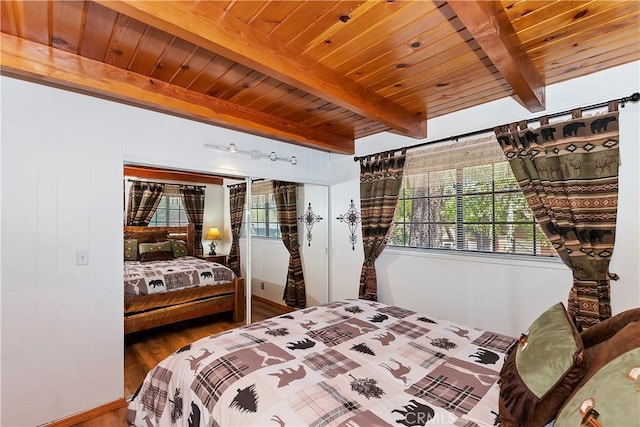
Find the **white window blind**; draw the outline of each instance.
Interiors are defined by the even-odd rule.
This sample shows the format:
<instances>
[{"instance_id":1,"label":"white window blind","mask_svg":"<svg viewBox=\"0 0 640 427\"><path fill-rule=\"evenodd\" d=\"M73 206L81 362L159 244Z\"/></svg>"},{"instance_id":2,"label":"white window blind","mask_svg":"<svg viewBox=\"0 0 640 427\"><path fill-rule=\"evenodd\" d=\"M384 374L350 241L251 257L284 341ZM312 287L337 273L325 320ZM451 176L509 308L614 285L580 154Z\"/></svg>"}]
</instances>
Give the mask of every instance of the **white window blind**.
<instances>
[{"instance_id":1,"label":"white window blind","mask_svg":"<svg viewBox=\"0 0 640 427\"><path fill-rule=\"evenodd\" d=\"M492 135L484 138L436 145L408 151L403 177L403 183L396 211L393 230L389 245L419 248L531 255L551 255L555 253L537 225L495 137Z\"/></svg>"}]
</instances>

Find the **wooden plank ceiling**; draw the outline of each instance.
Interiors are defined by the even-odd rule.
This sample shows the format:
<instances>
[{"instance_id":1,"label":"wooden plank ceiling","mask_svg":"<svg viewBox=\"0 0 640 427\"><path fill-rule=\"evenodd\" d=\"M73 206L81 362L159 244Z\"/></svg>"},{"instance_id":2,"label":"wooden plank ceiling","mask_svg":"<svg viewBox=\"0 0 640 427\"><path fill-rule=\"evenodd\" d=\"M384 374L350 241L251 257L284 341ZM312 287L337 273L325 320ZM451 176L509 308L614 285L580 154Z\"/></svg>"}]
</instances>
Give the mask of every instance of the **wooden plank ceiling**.
<instances>
[{"instance_id":1,"label":"wooden plank ceiling","mask_svg":"<svg viewBox=\"0 0 640 427\"><path fill-rule=\"evenodd\" d=\"M545 86L640 59L640 1L544 1L522 0L478 1L307 0L155 1L113 0L83 1L1 1L0 71L5 75L26 78L292 143L334 152L353 154L355 139L388 130L420 139L426 136L426 120L511 95L533 112L545 109Z\"/></svg>"}]
</instances>

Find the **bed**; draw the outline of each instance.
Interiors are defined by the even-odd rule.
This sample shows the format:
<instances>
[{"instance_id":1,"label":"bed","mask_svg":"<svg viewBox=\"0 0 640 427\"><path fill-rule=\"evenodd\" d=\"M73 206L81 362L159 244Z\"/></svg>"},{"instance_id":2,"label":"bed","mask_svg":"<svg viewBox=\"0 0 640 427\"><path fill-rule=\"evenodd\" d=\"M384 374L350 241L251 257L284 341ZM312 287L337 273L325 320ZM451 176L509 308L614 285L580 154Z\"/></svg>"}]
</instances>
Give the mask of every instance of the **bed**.
<instances>
[{"instance_id":1,"label":"bed","mask_svg":"<svg viewBox=\"0 0 640 427\"><path fill-rule=\"evenodd\" d=\"M217 263L211 263L193 256L195 249L193 234L194 229L193 224L183 227L148 227L124 226L124 250L125 254L124 269L124 322L125 334L136 332L181 321L223 312L233 312L233 320L238 323L244 319L244 279L237 276L227 267Z\"/></svg>"},{"instance_id":2,"label":"bed","mask_svg":"<svg viewBox=\"0 0 640 427\"><path fill-rule=\"evenodd\" d=\"M236 426L240 425L289 426L337 425L342 426L423 425L496 426L498 411L498 378L505 355L517 340L511 337L473 328L401 308L365 300L342 300L315 307L300 310L204 338L178 350L150 371L128 406L127 421L132 426Z\"/></svg>"}]
</instances>

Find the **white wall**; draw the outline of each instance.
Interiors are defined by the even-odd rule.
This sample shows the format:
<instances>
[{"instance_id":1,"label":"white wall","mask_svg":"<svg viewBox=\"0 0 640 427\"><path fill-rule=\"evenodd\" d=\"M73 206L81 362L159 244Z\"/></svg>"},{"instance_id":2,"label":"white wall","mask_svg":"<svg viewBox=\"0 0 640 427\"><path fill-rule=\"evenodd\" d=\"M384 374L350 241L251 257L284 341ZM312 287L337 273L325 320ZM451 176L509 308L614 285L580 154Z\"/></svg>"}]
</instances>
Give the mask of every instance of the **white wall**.
<instances>
[{"instance_id":1,"label":"white wall","mask_svg":"<svg viewBox=\"0 0 640 427\"><path fill-rule=\"evenodd\" d=\"M305 280L307 306L312 306L328 302L329 269L329 227L331 219L329 215L329 190L328 186L321 185L305 184L298 201L298 216L304 215L310 203L314 214L324 218L312 226L312 239L310 243L306 239L306 229L304 223L298 222L298 230L302 263Z\"/></svg>"},{"instance_id":2,"label":"white wall","mask_svg":"<svg viewBox=\"0 0 640 427\"><path fill-rule=\"evenodd\" d=\"M283 305L284 303L282 298L287 275L289 254L281 240L277 239L259 238L252 238L251 244L252 264L251 276L252 280L252 295L258 296ZM264 289L261 289L261 284L264 284Z\"/></svg>"},{"instance_id":3,"label":"white wall","mask_svg":"<svg viewBox=\"0 0 640 427\"><path fill-rule=\"evenodd\" d=\"M33 426L81 412L123 397L123 347L122 226L123 204L122 168L125 161L188 170L326 184L329 176L329 154L187 120L2 76L0 80L2 108L2 230L1 291L2 387L0 424L10 426ZM281 157L297 156L298 165L234 155L204 148L204 144L226 144L233 141L240 150L274 151ZM76 266L76 250L89 250L89 266Z\"/></svg>"},{"instance_id":4,"label":"white wall","mask_svg":"<svg viewBox=\"0 0 640 427\"><path fill-rule=\"evenodd\" d=\"M425 313L517 336L543 311L555 302L565 301L572 282L569 270L559 261L517 259L513 261L506 258L392 249L386 249L376 262L380 302L396 304ZM640 155L640 104L627 104L620 112L621 156L620 181L616 244L610 270L620 275L620 280L612 283L612 308L615 313L640 305L639 243L640 239L639 221ZM553 113L623 97L639 90L640 78L640 61L546 88L547 112ZM500 100L428 121L428 141L453 136L541 115L529 113L511 98ZM357 296L359 275L363 258L360 230L355 252L348 242L346 224L335 223L331 238L333 242L331 288L332 299ZM359 166L351 156L332 155L331 217L335 217L346 211L350 199L354 197L359 207ZM416 144L421 142L389 133L376 135L356 141L357 156Z\"/></svg>"},{"instance_id":5,"label":"white wall","mask_svg":"<svg viewBox=\"0 0 640 427\"><path fill-rule=\"evenodd\" d=\"M207 184L205 190L205 202L203 218L203 229L201 242L203 246L203 253L207 255L210 251L210 245L211 241L205 239L208 229L212 227L218 228L221 234L221 239L216 242L216 254L228 254L228 247L230 247L230 241L225 241L226 228L231 227L225 223L225 188L221 185L215 185Z\"/></svg>"}]
</instances>

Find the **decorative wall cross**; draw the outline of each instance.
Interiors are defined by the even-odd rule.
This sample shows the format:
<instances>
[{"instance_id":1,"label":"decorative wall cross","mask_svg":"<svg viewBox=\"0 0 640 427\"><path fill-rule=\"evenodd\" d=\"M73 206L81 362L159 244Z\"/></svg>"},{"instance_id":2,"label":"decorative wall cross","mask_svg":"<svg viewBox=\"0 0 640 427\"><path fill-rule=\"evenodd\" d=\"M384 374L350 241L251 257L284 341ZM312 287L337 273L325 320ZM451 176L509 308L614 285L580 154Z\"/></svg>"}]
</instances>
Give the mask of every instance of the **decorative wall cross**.
<instances>
[{"instance_id":1,"label":"decorative wall cross","mask_svg":"<svg viewBox=\"0 0 640 427\"><path fill-rule=\"evenodd\" d=\"M304 215L298 217L298 220L304 222L306 230L306 237L308 241L308 245L309 247L312 239L312 228L314 223L319 222L324 218L315 214L312 209L310 201L308 207Z\"/></svg>"},{"instance_id":2,"label":"decorative wall cross","mask_svg":"<svg viewBox=\"0 0 640 427\"><path fill-rule=\"evenodd\" d=\"M339 216L337 218L339 221L347 223L350 233L350 241L352 245L352 250L355 250L355 243L357 242L356 229L358 223L360 223L361 219L360 213L358 212L352 198L350 202L349 208L346 213Z\"/></svg>"}]
</instances>

